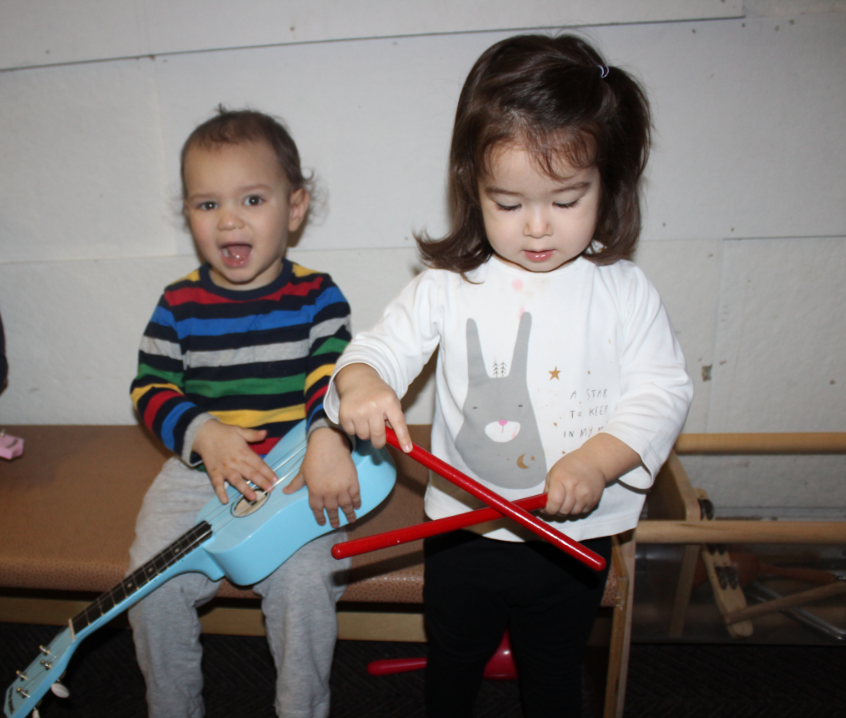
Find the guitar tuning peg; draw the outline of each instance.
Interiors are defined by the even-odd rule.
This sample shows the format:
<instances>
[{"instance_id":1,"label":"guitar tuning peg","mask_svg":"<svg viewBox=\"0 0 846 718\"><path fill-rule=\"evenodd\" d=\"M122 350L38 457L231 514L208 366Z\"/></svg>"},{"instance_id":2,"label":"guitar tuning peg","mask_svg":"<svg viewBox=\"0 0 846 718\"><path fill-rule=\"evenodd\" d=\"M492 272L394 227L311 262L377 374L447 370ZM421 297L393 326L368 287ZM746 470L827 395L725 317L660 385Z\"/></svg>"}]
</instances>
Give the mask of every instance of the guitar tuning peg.
<instances>
[{"instance_id":1,"label":"guitar tuning peg","mask_svg":"<svg viewBox=\"0 0 846 718\"><path fill-rule=\"evenodd\" d=\"M51 692L55 695L60 698L68 698L70 694L68 688L58 681L51 685Z\"/></svg>"}]
</instances>

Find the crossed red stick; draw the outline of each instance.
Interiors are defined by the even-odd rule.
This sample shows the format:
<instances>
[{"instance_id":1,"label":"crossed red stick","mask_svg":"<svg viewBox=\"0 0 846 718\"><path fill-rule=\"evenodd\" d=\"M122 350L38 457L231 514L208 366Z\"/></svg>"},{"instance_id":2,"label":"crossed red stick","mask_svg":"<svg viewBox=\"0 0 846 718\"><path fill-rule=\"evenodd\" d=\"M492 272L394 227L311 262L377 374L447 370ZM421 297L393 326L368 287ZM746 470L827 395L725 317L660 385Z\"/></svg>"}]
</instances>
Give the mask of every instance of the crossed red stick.
<instances>
[{"instance_id":1,"label":"crossed red stick","mask_svg":"<svg viewBox=\"0 0 846 718\"><path fill-rule=\"evenodd\" d=\"M409 456L418 462L482 501L490 507L409 527L336 544L332 549L332 555L337 559L353 556L431 536L507 516L596 571L604 569L606 562L602 557L533 516L529 511L537 510L546 505L547 495L541 494L511 502L451 466L413 443ZM386 438L390 445L401 450L396 435L390 427L386 427Z\"/></svg>"}]
</instances>

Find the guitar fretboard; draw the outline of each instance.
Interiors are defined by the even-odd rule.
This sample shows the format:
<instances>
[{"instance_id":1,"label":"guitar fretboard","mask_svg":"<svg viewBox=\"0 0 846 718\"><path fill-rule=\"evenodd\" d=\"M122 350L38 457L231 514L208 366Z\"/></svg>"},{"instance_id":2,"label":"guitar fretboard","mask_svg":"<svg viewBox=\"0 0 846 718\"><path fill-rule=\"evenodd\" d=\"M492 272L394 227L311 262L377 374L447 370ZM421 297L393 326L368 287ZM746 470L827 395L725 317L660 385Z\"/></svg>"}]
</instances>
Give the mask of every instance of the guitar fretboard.
<instances>
[{"instance_id":1,"label":"guitar fretboard","mask_svg":"<svg viewBox=\"0 0 846 718\"><path fill-rule=\"evenodd\" d=\"M119 604L125 601L142 588L158 577L166 570L212 536L212 526L203 520L169 546L113 588L100 596L90 605L71 620L71 627L75 635Z\"/></svg>"}]
</instances>

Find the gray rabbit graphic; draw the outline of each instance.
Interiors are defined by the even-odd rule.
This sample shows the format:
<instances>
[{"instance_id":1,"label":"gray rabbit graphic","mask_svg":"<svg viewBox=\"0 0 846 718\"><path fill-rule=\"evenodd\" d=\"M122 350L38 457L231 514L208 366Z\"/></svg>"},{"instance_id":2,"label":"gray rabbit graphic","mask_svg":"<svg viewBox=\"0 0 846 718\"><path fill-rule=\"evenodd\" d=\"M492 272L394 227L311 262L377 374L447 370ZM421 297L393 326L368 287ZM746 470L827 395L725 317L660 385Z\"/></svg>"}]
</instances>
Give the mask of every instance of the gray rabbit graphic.
<instances>
[{"instance_id":1,"label":"gray rabbit graphic","mask_svg":"<svg viewBox=\"0 0 846 718\"><path fill-rule=\"evenodd\" d=\"M467 465L475 474L489 483L502 488L523 489L539 485L544 481L547 471L544 453L536 420L531 404L526 376L529 337L532 323L531 314L526 311L521 317L510 369L506 376L498 376L500 369L496 366L494 377L489 376L485 367L477 325L474 319L468 319L466 325L469 385L463 410L464 422L456 438L456 447Z\"/></svg>"}]
</instances>

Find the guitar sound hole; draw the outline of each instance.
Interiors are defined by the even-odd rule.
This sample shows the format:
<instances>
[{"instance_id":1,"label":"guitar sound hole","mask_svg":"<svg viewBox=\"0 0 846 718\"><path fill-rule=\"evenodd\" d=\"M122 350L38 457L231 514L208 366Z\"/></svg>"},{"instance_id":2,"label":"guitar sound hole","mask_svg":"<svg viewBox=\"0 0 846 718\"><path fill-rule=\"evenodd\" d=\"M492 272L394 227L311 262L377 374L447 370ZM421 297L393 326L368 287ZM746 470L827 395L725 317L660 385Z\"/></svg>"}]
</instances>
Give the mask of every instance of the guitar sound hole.
<instances>
[{"instance_id":1,"label":"guitar sound hole","mask_svg":"<svg viewBox=\"0 0 846 718\"><path fill-rule=\"evenodd\" d=\"M269 494L260 490L256 491L257 498L252 503L242 496L233 506L231 510L233 516L237 518L245 517L255 512L267 501Z\"/></svg>"}]
</instances>

